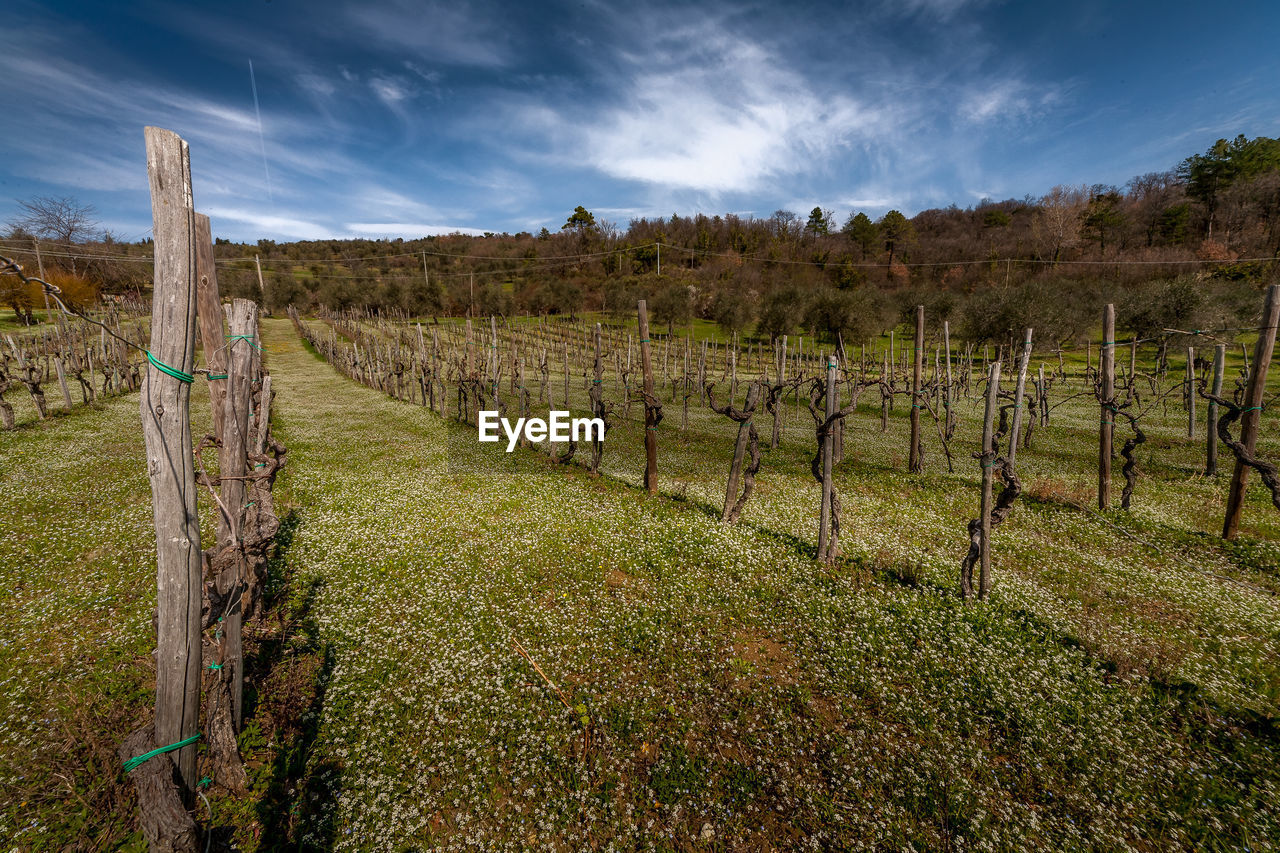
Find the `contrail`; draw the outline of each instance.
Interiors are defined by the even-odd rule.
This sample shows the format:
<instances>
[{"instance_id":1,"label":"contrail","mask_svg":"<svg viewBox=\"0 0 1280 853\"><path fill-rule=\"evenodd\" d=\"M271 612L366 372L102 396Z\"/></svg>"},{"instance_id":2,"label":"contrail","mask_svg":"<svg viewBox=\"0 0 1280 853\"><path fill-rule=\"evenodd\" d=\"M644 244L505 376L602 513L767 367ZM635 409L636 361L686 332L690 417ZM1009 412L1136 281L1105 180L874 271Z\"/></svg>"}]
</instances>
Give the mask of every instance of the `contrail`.
<instances>
[{"instance_id":1,"label":"contrail","mask_svg":"<svg viewBox=\"0 0 1280 853\"><path fill-rule=\"evenodd\" d=\"M266 182L268 191L269 201L273 202L273 197L269 169L265 152L265 143L260 112L258 95L256 87L256 80L251 59L249 59L249 67L253 97L260 141L260 145L266 178Z\"/></svg>"}]
</instances>

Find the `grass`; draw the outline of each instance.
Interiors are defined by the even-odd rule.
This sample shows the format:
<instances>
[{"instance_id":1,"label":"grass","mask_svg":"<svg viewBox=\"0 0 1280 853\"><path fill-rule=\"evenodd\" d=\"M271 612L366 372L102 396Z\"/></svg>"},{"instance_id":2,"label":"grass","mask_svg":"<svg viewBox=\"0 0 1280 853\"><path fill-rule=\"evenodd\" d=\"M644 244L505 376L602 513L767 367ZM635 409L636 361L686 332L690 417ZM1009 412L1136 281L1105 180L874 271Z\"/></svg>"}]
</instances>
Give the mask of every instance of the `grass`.
<instances>
[{"instance_id":1,"label":"grass","mask_svg":"<svg viewBox=\"0 0 1280 853\"><path fill-rule=\"evenodd\" d=\"M1064 406L1019 459L1029 495L995 537L995 591L987 606L964 607L953 594L966 521L977 508L976 404L963 400L956 474L949 474L927 431L927 473L905 476L905 407L899 404L884 434L873 401L850 422L837 481L843 497L843 564L831 572L811 561L819 500L807 466L813 426L788 404L783 446L766 454L756 491L737 527L717 523L735 425L694 405L687 432L673 404L660 431L661 496L647 499L640 489L642 424L622 418L607 438L602 477L550 465L534 450L507 455L476 444L474 430L354 384L322 364L282 321L268 321L263 341L278 390L274 429L291 451L280 499L295 511L276 576L282 625L260 644L264 676L243 742L255 784L251 802L211 795L217 824L244 849L1162 849L1268 849L1280 835L1278 697L1280 520L1254 484L1239 545L1204 534L1220 523L1223 482L1198 475L1199 444L1186 441L1178 409L1153 414L1133 512L1097 515L1072 504L1089 505L1096 408ZM0 726L0 835L36 849L93 837L100 848L132 844L128 795L105 758L60 782L65 744L89 734L108 745L146 713L154 583L135 396L5 436L0 515L16 527L0 540ZM1265 418L1261 449L1280 449L1275 419Z\"/></svg>"}]
</instances>

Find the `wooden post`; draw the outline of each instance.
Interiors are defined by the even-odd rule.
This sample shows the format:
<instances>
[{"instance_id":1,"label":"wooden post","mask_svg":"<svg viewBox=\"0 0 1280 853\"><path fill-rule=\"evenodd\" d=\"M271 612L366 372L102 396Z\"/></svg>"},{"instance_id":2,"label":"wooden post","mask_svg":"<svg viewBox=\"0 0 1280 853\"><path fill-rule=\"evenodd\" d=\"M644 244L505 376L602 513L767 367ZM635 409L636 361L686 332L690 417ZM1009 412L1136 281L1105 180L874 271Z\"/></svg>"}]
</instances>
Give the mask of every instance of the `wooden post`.
<instances>
[{"instance_id":1,"label":"wooden post","mask_svg":"<svg viewBox=\"0 0 1280 853\"><path fill-rule=\"evenodd\" d=\"M1277 333L1277 326L1280 322L1280 285L1269 286L1266 298L1244 401L1244 410L1241 420L1240 442L1251 456L1255 451L1262 404L1269 364L1274 351ZM1249 468L1237 459L1231 481L1223 532L1223 537L1230 540L1236 537L1243 508L1243 499L1247 484Z\"/></svg>"},{"instance_id":2,"label":"wooden post","mask_svg":"<svg viewBox=\"0 0 1280 853\"><path fill-rule=\"evenodd\" d=\"M646 300L642 299L638 301L638 320L643 377L643 389L646 397L645 408L645 433L646 467L644 478L645 487L651 495L657 493L657 463L656 426L653 407L649 403L654 397L654 389L650 350L649 330Z\"/></svg>"},{"instance_id":3,"label":"wooden post","mask_svg":"<svg viewBox=\"0 0 1280 853\"><path fill-rule=\"evenodd\" d=\"M72 400L66 380L63 364L60 356L54 356L54 362L64 402L65 409L69 411L73 405Z\"/></svg>"},{"instance_id":4,"label":"wooden post","mask_svg":"<svg viewBox=\"0 0 1280 853\"><path fill-rule=\"evenodd\" d=\"M265 299L265 288L260 263L259 256L255 253L255 265L259 287L259 297Z\"/></svg>"},{"instance_id":5,"label":"wooden post","mask_svg":"<svg viewBox=\"0 0 1280 853\"><path fill-rule=\"evenodd\" d=\"M1049 421L1049 412L1047 388L1044 365L1042 362L1039 368L1039 379L1037 387L1038 395L1038 413L1041 426L1047 426Z\"/></svg>"},{"instance_id":6,"label":"wooden post","mask_svg":"<svg viewBox=\"0 0 1280 853\"><path fill-rule=\"evenodd\" d=\"M1217 461L1218 439L1216 427L1218 411L1218 405L1211 400L1208 405L1207 428L1207 447L1206 476L1217 476ZM1221 392L1225 369L1225 344L1215 345L1211 391L1214 396L1220 396Z\"/></svg>"},{"instance_id":7,"label":"wooden post","mask_svg":"<svg viewBox=\"0 0 1280 853\"><path fill-rule=\"evenodd\" d=\"M983 440L984 461L982 474L980 567L978 595L979 601L986 598L990 588L991 517L992 511L994 470L992 461L998 452L994 443L994 422L998 401L998 393L1002 363L998 360L990 364L989 377L984 417Z\"/></svg>"},{"instance_id":8,"label":"wooden post","mask_svg":"<svg viewBox=\"0 0 1280 853\"><path fill-rule=\"evenodd\" d=\"M771 449L776 449L779 443L783 405L783 401L780 399L776 401L773 416L772 436L770 445ZM781 347L777 361L777 380L779 384L785 383L786 375L787 337L784 333L781 337Z\"/></svg>"},{"instance_id":9,"label":"wooden post","mask_svg":"<svg viewBox=\"0 0 1280 853\"><path fill-rule=\"evenodd\" d=\"M222 500L231 518L219 514L218 541L220 550L239 541L246 496L247 453L251 445L249 430L254 345L257 337L257 307L251 300L237 299L232 304L229 345L227 349L228 394L223 410L223 439L219 455ZM228 587L218 591L230 595L228 612L224 615L223 676L230 682L233 725L239 730L242 714L243 673L241 628L243 616L240 602L244 580L244 565Z\"/></svg>"},{"instance_id":10,"label":"wooden post","mask_svg":"<svg viewBox=\"0 0 1280 853\"><path fill-rule=\"evenodd\" d=\"M223 438L223 407L227 392L226 345L221 304L214 260L209 216L197 213L195 217L195 235L196 245L198 320L205 364L209 371L208 382L214 432L220 443Z\"/></svg>"},{"instance_id":11,"label":"wooden post","mask_svg":"<svg viewBox=\"0 0 1280 853\"><path fill-rule=\"evenodd\" d=\"M1194 365L1195 351L1194 347L1188 346L1185 376L1185 403L1188 415L1187 426L1187 439L1195 439L1195 372Z\"/></svg>"},{"instance_id":12,"label":"wooden post","mask_svg":"<svg viewBox=\"0 0 1280 853\"><path fill-rule=\"evenodd\" d=\"M831 506L834 438L832 430L827 430L822 439L821 449L823 478L822 485L818 555L819 559L825 559L827 552L831 521ZM837 362L834 356L828 356L826 376L825 416L828 421L836 413L835 398Z\"/></svg>"},{"instance_id":13,"label":"wooden post","mask_svg":"<svg viewBox=\"0 0 1280 853\"><path fill-rule=\"evenodd\" d=\"M911 430L908 471L914 474L922 472L920 428L920 412L922 401L920 390L922 381L924 334L924 305L918 305L916 309L912 388L912 406L910 414Z\"/></svg>"},{"instance_id":14,"label":"wooden post","mask_svg":"<svg viewBox=\"0 0 1280 853\"><path fill-rule=\"evenodd\" d=\"M201 547L189 411L191 382L161 370L153 362L145 370L140 405L157 540L157 628L155 740L158 747L173 744L198 735L201 674ZM150 351L154 359L176 373L190 375L194 367L196 288L193 211L189 152L186 142L170 131L148 126L144 131L153 216L154 288L152 303ZM197 784L195 744L166 754L177 768L185 802L191 802Z\"/></svg>"},{"instance_id":15,"label":"wooden post","mask_svg":"<svg viewBox=\"0 0 1280 853\"><path fill-rule=\"evenodd\" d=\"M1115 416L1114 385L1114 359L1115 313L1114 305L1109 303L1104 307L1103 320L1103 343L1100 362L1101 380L1101 401L1100 406L1098 504L1100 510L1108 510L1110 501L1112 442Z\"/></svg>"},{"instance_id":16,"label":"wooden post","mask_svg":"<svg viewBox=\"0 0 1280 853\"><path fill-rule=\"evenodd\" d=\"M1021 440L1020 435L1023 417L1023 399L1029 362L1033 346L1032 339L1033 329L1029 327L1026 330L1022 356L1020 360L1015 389L1012 431L1009 442L1009 452L1008 457L1011 462L1015 461L1017 449Z\"/></svg>"},{"instance_id":17,"label":"wooden post","mask_svg":"<svg viewBox=\"0 0 1280 853\"><path fill-rule=\"evenodd\" d=\"M953 388L952 361L949 337L949 322L944 320L943 328L944 346L946 362L946 386L943 404L945 414L944 427L948 434L951 429L951 411L953 400Z\"/></svg>"}]
</instances>

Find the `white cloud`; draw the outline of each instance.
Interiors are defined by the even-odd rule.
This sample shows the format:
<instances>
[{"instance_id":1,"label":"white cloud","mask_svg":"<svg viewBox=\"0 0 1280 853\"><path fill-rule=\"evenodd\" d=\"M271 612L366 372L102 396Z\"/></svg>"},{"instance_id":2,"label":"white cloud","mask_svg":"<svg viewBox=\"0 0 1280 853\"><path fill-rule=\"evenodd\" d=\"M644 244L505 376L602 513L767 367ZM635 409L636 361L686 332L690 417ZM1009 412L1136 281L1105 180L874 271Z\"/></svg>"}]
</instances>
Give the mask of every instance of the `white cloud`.
<instances>
[{"instance_id":1,"label":"white cloud","mask_svg":"<svg viewBox=\"0 0 1280 853\"><path fill-rule=\"evenodd\" d=\"M389 106L397 105L413 95L412 89L403 79L391 77L374 77L369 80L370 87L377 97Z\"/></svg>"},{"instance_id":2,"label":"white cloud","mask_svg":"<svg viewBox=\"0 0 1280 853\"><path fill-rule=\"evenodd\" d=\"M391 222L389 223L348 223L343 227L348 231L363 236L416 238L426 236L452 234L456 233L478 236L485 234L484 230L460 226L436 224L426 224Z\"/></svg>"},{"instance_id":3,"label":"white cloud","mask_svg":"<svg viewBox=\"0 0 1280 853\"><path fill-rule=\"evenodd\" d=\"M746 192L759 189L767 179L809 171L856 139L869 137L886 128L887 116L883 110L870 108L843 94L821 96L797 73L754 42L725 35L711 27L678 33L676 41L696 40L696 61L658 72L646 69L670 63L635 56L636 75L624 89L617 105L586 117L567 116L544 107L522 108L522 124L543 129L556 140L557 146L609 176L672 188L713 193Z\"/></svg>"},{"instance_id":4,"label":"white cloud","mask_svg":"<svg viewBox=\"0 0 1280 853\"><path fill-rule=\"evenodd\" d=\"M1048 88L1038 92L1019 80L1006 80L971 87L962 96L958 105L958 114L966 121L977 124L1001 120L1018 119L1032 116L1057 102L1061 96L1058 88Z\"/></svg>"},{"instance_id":5,"label":"white cloud","mask_svg":"<svg viewBox=\"0 0 1280 853\"><path fill-rule=\"evenodd\" d=\"M491 10L487 13L454 4L439 2L426 4L412 0L394 0L383 4L354 4L349 13L350 20L373 40L402 50L409 49L433 61L467 66L496 67L504 65L506 61L501 45L502 38L493 26L501 21L500 10Z\"/></svg>"},{"instance_id":6,"label":"white cloud","mask_svg":"<svg viewBox=\"0 0 1280 853\"><path fill-rule=\"evenodd\" d=\"M219 221L223 220L250 225L260 232L304 240L316 240L330 238L337 236L334 229L312 221L242 209L212 207L205 210L211 221L212 228L216 233L227 229L220 229Z\"/></svg>"}]
</instances>

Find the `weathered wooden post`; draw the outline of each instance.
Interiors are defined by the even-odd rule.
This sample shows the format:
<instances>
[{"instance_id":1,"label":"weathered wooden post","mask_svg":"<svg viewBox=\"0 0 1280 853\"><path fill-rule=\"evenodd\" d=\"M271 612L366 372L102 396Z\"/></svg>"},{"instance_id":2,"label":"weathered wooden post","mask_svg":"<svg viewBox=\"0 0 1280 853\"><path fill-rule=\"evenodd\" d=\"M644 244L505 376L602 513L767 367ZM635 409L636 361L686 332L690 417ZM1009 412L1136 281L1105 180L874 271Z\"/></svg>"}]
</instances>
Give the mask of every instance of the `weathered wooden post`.
<instances>
[{"instance_id":1,"label":"weathered wooden post","mask_svg":"<svg viewBox=\"0 0 1280 853\"><path fill-rule=\"evenodd\" d=\"M995 361L990 365L983 431L983 459L981 505L980 509L981 525L981 541L978 598L984 601L990 590L990 570L992 503L993 498L994 460L998 452L994 440L994 423L997 406L1001 367L1001 361Z\"/></svg>"},{"instance_id":2,"label":"weathered wooden post","mask_svg":"<svg viewBox=\"0 0 1280 853\"><path fill-rule=\"evenodd\" d=\"M215 437L221 442L223 437L223 408L227 393L226 342L224 335L223 316L214 260L210 218L203 214L195 213L195 224L198 319L205 364L209 372L207 376Z\"/></svg>"},{"instance_id":3,"label":"weathered wooden post","mask_svg":"<svg viewBox=\"0 0 1280 853\"><path fill-rule=\"evenodd\" d=\"M781 419L783 408L783 402L780 398L774 405L772 432L770 447L775 450L779 444L781 425ZM781 338L777 361L777 380L779 384L784 384L786 376L787 336L783 334Z\"/></svg>"},{"instance_id":4,"label":"weathered wooden post","mask_svg":"<svg viewBox=\"0 0 1280 853\"><path fill-rule=\"evenodd\" d=\"M1266 298L1244 401L1244 409L1241 418L1240 443L1251 457L1255 451L1262 404L1269 364L1273 356L1280 317L1280 285L1273 284L1269 287ZM1236 537L1243 508L1243 499L1247 484L1249 468L1237 459L1231 481L1222 537L1230 540Z\"/></svg>"},{"instance_id":5,"label":"weathered wooden post","mask_svg":"<svg viewBox=\"0 0 1280 853\"><path fill-rule=\"evenodd\" d=\"M183 744L173 757L185 801L193 799L197 780L195 741L198 737L201 672L201 548L189 408L195 345L196 269L189 149L185 141L170 131L149 126L144 130L154 225L154 277L149 364L144 376L140 405L157 540L157 621L155 741L160 748Z\"/></svg>"},{"instance_id":6,"label":"weathered wooden post","mask_svg":"<svg viewBox=\"0 0 1280 853\"><path fill-rule=\"evenodd\" d=\"M953 389L952 360L949 337L949 321L944 320L943 329L944 346L946 362L946 385L943 403L945 415L944 428L944 434L951 436L953 427L952 404L954 400Z\"/></svg>"},{"instance_id":7,"label":"weathered wooden post","mask_svg":"<svg viewBox=\"0 0 1280 853\"><path fill-rule=\"evenodd\" d=\"M832 488L834 437L833 430L826 428L822 437L822 470L823 474L818 549L819 558L824 559L828 552L828 544L832 515ZM827 424L836 413L836 378L837 364L835 356L828 356L826 374L825 416Z\"/></svg>"},{"instance_id":8,"label":"weathered wooden post","mask_svg":"<svg viewBox=\"0 0 1280 853\"><path fill-rule=\"evenodd\" d=\"M1216 429L1218 409L1217 403L1211 400L1208 405L1207 428L1207 447L1206 476L1217 476L1217 467L1218 438ZM1222 386L1225 369L1225 344L1216 344L1215 349L1211 389L1212 395L1216 397L1221 395Z\"/></svg>"},{"instance_id":9,"label":"weathered wooden post","mask_svg":"<svg viewBox=\"0 0 1280 853\"><path fill-rule=\"evenodd\" d=\"M247 454L251 444L249 426L254 349L257 345L257 307L251 300L235 299L231 307L227 353L228 393L223 409L223 438L219 455L222 500L227 512L219 517L218 540L220 551L239 542L246 497ZM229 596L227 612L224 617L224 631L222 671L230 686L233 724L238 731L242 717L243 674L241 629L243 616L241 602L245 577L245 567L241 557L237 562L237 571L218 592Z\"/></svg>"},{"instance_id":10,"label":"weathered wooden post","mask_svg":"<svg viewBox=\"0 0 1280 853\"><path fill-rule=\"evenodd\" d=\"M1023 417L1023 400L1029 362L1033 346L1032 340L1033 328L1027 327L1025 334L1023 352L1021 357L1015 386L1014 405L1012 424L1012 434L1009 441L1009 452L1008 457L1011 462L1015 461L1017 449L1021 440L1020 435Z\"/></svg>"},{"instance_id":11,"label":"weathered wooden post","mask_svg":"<svg viewBox=\"0 0 1280 853\"><path fill-rule=\"evenodd\" d=\"M1195 348L1188 345L1185 378L1186 387L1185 394L1185 400L1188 418L1187 423L1187 439L1194 439L1196 418L1195 409L1195 368L1194 364Z\"/></svg>"},{"instance_id":12,"label":"weathered wooden post","mask_svg":"<svg viewBox=\"0 0 1280 853\"><path fill-rule=\"evenodd\" d=\"M53 360L58 378L64 402L65 409L69 411L73 406L72 400L66 380L63 364L62 360L60 356L55 356Z\"/></svg>"},{"instance_id":13,"label":"weathered wooden post","mask_svg":"<svg viewBox=\"0 0 1280 853\"><path fill-rule=\"evenodd\" d=\"M924 305L918 305L916 309L916 319L913 351L912 404L910 415L910 423L911 431L908 469L910 473L917 474L922 472L920 424L920 411L923 401L920 393L923 365L924 327Z\"/></svg>"},{"instance_id":14,"label":"weathered wooden post","mask_svg":"<svg viewBox=\"0 0 1280 853\"><path fill-rule=\"evenodd\" d=\"M642 299L638 301L638 320L643 378L643 392L645 396L645 434L646 466L644 478L644 485L650 495L657 493L657 452L656 435L658 411L654 394L653 375L651 362L649 329L646 300Z\"/></svg>"},{"instance_id":15,"label":"weathered wooden post","mask_svg":"<svg viewBox=\"0 0 1280 853\"><path fill-rule=\"evenodd\" d=\"M889 353L886 351L883 355L883 362L881 380L879 384L881 395L881 432L887 432L889 414L892 396L891 379L891 365Z\"/></svg>"},{"instance_id":16,"label":"weathered wooden post","mask_svg":"<svg viewBox=\"0 0 1280 853\"><path fill-rule=\"evenodd\" d=\"M1041 426L1047 426L1049 421L1049 411L1047 389L1044 364L1040 363L1037 388L1038 393L1037 402L1037 411Z\"/></svg>"},{"instance_id":17,"label":"weathered wooden post","mask_svg":"<svg viewBox=\"0 0 1280 853\"><path fill-rule=\"evenodd\" d=\"M1098 505L1101 510L1109 509L1110 497L1113 429L1115 417L1114 380L1115 309L1113 304L1108 303L1104 308L1103 319L1103 343L1101 355L1101 363L1099 453Z\"/></svg>"}]
</instances>

